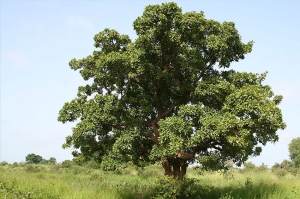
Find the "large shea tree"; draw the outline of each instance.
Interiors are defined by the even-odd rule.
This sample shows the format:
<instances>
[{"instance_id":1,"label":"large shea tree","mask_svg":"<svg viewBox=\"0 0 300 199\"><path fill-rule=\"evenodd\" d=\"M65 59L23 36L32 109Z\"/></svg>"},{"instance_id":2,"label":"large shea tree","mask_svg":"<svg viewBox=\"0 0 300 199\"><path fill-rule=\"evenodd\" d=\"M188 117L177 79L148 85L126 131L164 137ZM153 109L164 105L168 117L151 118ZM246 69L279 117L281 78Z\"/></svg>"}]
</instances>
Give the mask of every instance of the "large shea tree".
<instances>
[{"instance_id":1,"label":"large shea tree","mask_svg":"<svg viewBox=\"0 0 300 199\"><path fill-rule=\"evenodd\" d=\"M94 36L96 50L91 55L81 59L72 59L69 64L71 69L79 71L84 80L89 80L89 84L79 87L77 95L72 101L65 103L59 113L58 120L62 122L77 122L73 130L73 134L67 137L63 148L74 147L73 155L79 159L87 160L92 159L101 162L103 168L107 170L116 169L125 162L129 161L142 167L147 162L161 162L166 175L181 179L186 173L187 166L192 163L198 163L205 167L213 169L220 169L226 167L226 161L231 160L239 166L251 156L259 155L262 151L261 146L278 140L277 130L285 128L281 112L277 105L281 102L282 96L276 96L271 90L270 86L261 84L267 74L255 74L230 70L230 64L244 58L245 54L251 52L253 42L243 43L233 22L222 22L206 19L203 12L183 12L175 3L167 3L159 5L150 5L146 7L142 15L135 20L133 24L137 37L136 41L131 41L129 36L120 34L116 30L106 29Z\"/></svg>"}]
</instances>

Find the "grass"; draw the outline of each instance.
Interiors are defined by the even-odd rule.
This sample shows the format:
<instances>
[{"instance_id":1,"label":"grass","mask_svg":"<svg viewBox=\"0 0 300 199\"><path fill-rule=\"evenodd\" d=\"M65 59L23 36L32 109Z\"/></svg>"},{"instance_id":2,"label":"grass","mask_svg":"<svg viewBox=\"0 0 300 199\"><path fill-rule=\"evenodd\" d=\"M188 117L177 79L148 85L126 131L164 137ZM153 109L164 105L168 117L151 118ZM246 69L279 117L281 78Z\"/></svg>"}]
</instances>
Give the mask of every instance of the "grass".
<instances>
[{"instance_id":1,"label":"grass","mask_svg":"<svg viewBox=\"0 0 300 199\"><path fill-rule=\"evenodd\" d=\"M142 179L137 175L126 175L109 173L105 173L101 171L79 167L67 168L55 168L55 166L49 166L43 165L39 166L25 165L21 167L12 167L10 166L0 167L0 197L7 198L59 198L63 199L82 198L99 198L110 199L125 198L151 198L144 194L152 192L146 188L154 182L151 181L146 177Z\"/></svg>"},{"instance_id":2,"label":"grass","mask_svg":"<svg viewBox=\"0 0 300 199\"><path fill-rule=\"evenodd\" d=\"M235 171L230 171L224 175L220 175L220 174L216 172L212 173L207 172L200 176L193 174L196 172L190 172L187 176L196 178L205 186L209 188L209 192L204 198L243 199L298 199L300 194L300 176L293 176L289 174L283 177L278 177L271 172L271 170L260 171L260 172L255 171L241 172L237 170Z\"/></svg>"},{"instance_id":3,"label":"grass","mask_svg":"<svg viewBox=\"0 0 300 199\"><path fill-rule=\"evenodd\" d=\"M159 177L163 175L161 167L152 166L142 170L138 170L131 167L126 169L119 174L104 172L99 170L76 166L69 168L64 168L58 165L24 165L10 165L0 166L0 198L16 198L71 199L148 199L153 198L159 185ZM268 169L264 171L257 172L257 171L240 172L240 170L232 170L224 175L217 172L205 172L200 175L196 170L189 169L187 173L187 178L194 178L198 191L202 199L294 199L299 198L300 192L300 176L294 176L289 174L281 177L276 176Z\"/></svg>"}]
</instances>

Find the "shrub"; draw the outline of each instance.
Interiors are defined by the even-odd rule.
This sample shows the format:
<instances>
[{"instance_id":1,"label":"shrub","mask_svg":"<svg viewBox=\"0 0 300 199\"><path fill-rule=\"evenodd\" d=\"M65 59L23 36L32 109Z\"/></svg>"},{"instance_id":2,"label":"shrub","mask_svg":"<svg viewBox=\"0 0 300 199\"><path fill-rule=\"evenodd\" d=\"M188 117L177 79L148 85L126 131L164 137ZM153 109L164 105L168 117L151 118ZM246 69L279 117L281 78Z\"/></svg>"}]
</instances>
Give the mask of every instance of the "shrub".
<instances>
[{"instance_id":1,"label":"shrub","mask_svg":"<svg viewBox=\"0 0 300 199\"><path fill-rule=\"evenodd\" d=\"M288 172L295 176L298 176L296 175L300 174L300 169L293 167L294 168L290 168L289 167Z\"/></svg>"},{"instance_id":2,"label":"shrub","mask_svg":"<svg viewBox=\"0 0 300 199\"><path fill-rule=\"evenodd\" d=\"M266 165L263 164L261 165L257 167L256 166L256 171L260 172L264 172L268 169Z\"/></svg>"},{"instance_id":3,"label":"shrub","mask_svg":"<svg viewBox=\"0 0 300 199\"><path fill-rule=\"evenodd\" d=\"M103 181L103 180L102 176L98 173L91 173L88 175L88 179L91 180L96 180L97 179L99 181Z\"/></svg>"},{"instance_id":4,"label":"shrub","mask_svg":"<svg viewBox=\"0 0 300 199\"><path fill-rule=\"evenodd\" d=\"M71 173L75 175L79 174L84 173L88 174L86 171L90 170L88 169L87 168L76 165L73 165L70 169L70 166L68 170L71 172Z\"/></svg>"},{"instance_id":5,"label":"shrub","mask_svg":"<svg viewBox=\"0 0 300 199\"><path fill-rule=\"evenodd\" d=\"M245 162L244 165L244 170L248 171L253 170L254 170L256 166L254 166L256 165L251 162Z\"/></svg>"},{"instance_id":6,"label":"shrub","mask_svg":"<svg viewBox=\"0 0 300 199\"><path fill-rule=\"evenodd\" d=\"M245 163L244 164L244 168L249 169L250 169L250 170L255 168L256 167L255 164L254 164L251 162L247 162Z\"/></svg>"},{"instance_id":7,"label":"shrub","mask_svg":"<svg viewBox=\"0 0 300 199\"><path fill-rule=\"evenodd\" d=\"M12 167L13 168L14 168L18 166L19 166L17 162L15 162L11 165Z\"/></svg>"},{"instance_id":8,"label":"shrub","mask_svg":"<svg viewBox=\"0 0 300 199\"><path fill-rule=\"evenodd\" d=\"M273 169L277 169L281 168L281 165L280 164L276 162L272 167L272 171Z\"/></svg>"},{"instance_id":9,"label":"shrub","mask_svg":"<svg viewBox=\"0 0 300 199\"><path fill-rule=\"evenodd\" d=\"M91 160L92 161L88 161L85 166L88 168L95 169L100 169L101 167L99 163L95 161Z\"/></svg>"},{"instance_id":10,"label":"shrub","mask_svg":"<svg viewBox=\"0 0 300 199\"><path fill-rule=\"evenodd\" d=\"M66 160L61 163L62 168L69 168L73 165L72 161L68 160Z\"/></svg>"},{"instance_id":11,"label":"shrub","mask_svg":"<svg viewBox=\"0 0 300 199\"><path fill-rule=\"evenodd\" d=\"M8 165L8 162L4 161L2 161L1 163L0 161L0 166L3 166Z\"/></svg>"},{"instance_id":12,"label":"shrub","mask_svg":"<svg viewBox=\"0 0 300 199\"><path fill-rule=\"evenodd\" d=\"M155 194L154 199L200 199L199 186L197 186L196 181L195 179L191 179L185 178L182 180L175 180L170 177L167 176L160 178L157 184L158 185L156 190L157 190Z\"/></svg>"},{"instance_id":13,"label":"shrub","mask_svg":"<svg viewBox=\"0 0 300 199\"><path fill-rule=\"evenodd\" d=\"M28 164L28 166L27 164L25 168L26 172L31 173L36 173L40 171L41 171L39 167L40 166L35 166L31 164Z\"/></svg>"},{"instance_id":14,"label":"shrub","mask_svg":"<svg viewBox=\"0 0 300 199\"><path fill-rule=\"evenodd\" d=\"M50 172L54 173L59 171L62 167L62 165L60 164L54 164L56 165L52 165L48 166L50 167Z\"/></svg>"},{"instance_id":15,"label":"shrub","mask_svg":"<svg viewBox=\"0 0 300 199\"><path fill-rule=\"evenodd\" d=\"M283 160L281 164L280 163L281 168L285 170L290 170L288 169L294 167L293 162L287 160Z\"/></svg>"},{"instance_id":16,"label":"shrub","mask_svg":"<svg viewBox=\"0 0 300 199\"><path fill-rule=\"evenodd\" d=\"M281 177L285 176L287 174L286 170L285 170L281 168L274 168L276 169L272 169L272 174L273 172L276 176Z\"/></svg>"}]
</instances>

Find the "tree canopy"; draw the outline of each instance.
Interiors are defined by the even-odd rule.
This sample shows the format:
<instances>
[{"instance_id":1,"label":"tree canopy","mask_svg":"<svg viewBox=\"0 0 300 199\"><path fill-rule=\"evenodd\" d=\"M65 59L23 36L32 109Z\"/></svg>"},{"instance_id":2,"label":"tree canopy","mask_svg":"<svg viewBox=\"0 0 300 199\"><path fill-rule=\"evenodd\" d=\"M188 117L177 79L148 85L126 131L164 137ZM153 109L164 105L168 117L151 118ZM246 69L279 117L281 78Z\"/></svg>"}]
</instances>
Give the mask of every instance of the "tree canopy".
<instances>
[{"instance_id":1,"label":"tree canopy","mask_svg":"<svg viewBox=\"0 0 300 199\"><path fill-rule=\"evenodd\" d=\"M290 142L289 147L290 159L292 160L295 165L295 167L296 167L300 168L300 137L296 138L295 138Z\"/></svg>"},{"instance_id":2,"label":"tree canopy","mask_svg":"<svg viewBox=\"0 0 300 199\"><path fill-rule=\"evenodd\" d=\"M33 153L29 154L25 157L26 161L26 163L31 164L39 164L43 161L43 157L39 155L37 155Z\"/></svg>"},{"instance_id":3,"label":"tree canopy","mask_svg":"<svg viewBox=\"0 0 300 199\"><path fill-rule=\"evenodd\" d=\"M72 101L65 103L59 113L58 120L62 122L78 122L73 129L73 134L67 137L63 148L72 147L79 150L72 151L74 156L83 160L93 159L99 161L104 169L115 169L124 162L131 161L137 165L142 166L147 162L154 162L161 161L166 174L180 179L185 175L187 164L198 162L203 166L218 169L226 167L226 161L231 160L239 166L252 155L259 155L261 151L261 145L278 140L277 130L285 128L285 124L282 119L281 111L277 106L283 98L274 94L270 86L261 84L267 75L233 71L229 69L232 62L236 62L244 58L252 49L253 42L243 43L239 34L233 22L220 22L210 19L206 19L203 12L184 12L174 3L166 3L159 5L150 5L146 7L142 15L135 20L133 24L137 37L136 41L131 41L129 36L120 34L115 30L105 29L94 36L96 50L91 55L81 59L72 59L69 64L71 69L79 71L84 80L89 80L90 84L79 86L77 96Z\"/></svg>"},{"instance_id":4,"label":"tree canopy","mask_svg":"<svg viewBox=\"0 0 300 199\"><path fill-rule=\"evenodd\" d=\"M56 158L52 157L49 158L49 160L44 159L42 156L34 154L35 153L30 153L32 154L29 154L25 157L27 165L28 164L54 164L58 163L56 162Z\"/></svg>"}]
</instances>

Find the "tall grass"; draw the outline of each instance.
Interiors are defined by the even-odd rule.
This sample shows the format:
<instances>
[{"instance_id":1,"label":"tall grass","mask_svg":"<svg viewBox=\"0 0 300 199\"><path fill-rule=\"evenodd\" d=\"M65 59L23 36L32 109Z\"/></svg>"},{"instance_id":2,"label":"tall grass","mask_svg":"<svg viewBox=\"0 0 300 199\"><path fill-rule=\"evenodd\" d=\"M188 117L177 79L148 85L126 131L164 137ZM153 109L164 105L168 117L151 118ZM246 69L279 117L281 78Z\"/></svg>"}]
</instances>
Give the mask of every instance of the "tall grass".
<instances>
[{"instance_id":1,"label":"tall grass","mask_svg":"<svg viewBox=\"0 0 300 199\"><path fill-rule=\"evenodd\" d=\"M203 187L207 187L208 192L202 198L211 198L234 199L300 199L300 176L292 176L291 174L281 177L275 175L268 169L263 171L252 170L252 171L240 172L243 170L232 170L224 174L216 172L206 172L200 175L196 172L192 170L188 173L189 177L197 178L202 186Z\"/></svg>"},{"instance_id":2,"label":"tall grass","mask_svg":"<svg viewBox=\"0 0 300 199\"><path fill-rule=\"evenodd\" d=\"M99 170L76 166L65 168L59 165L6 165L0 167L0 198L31 198L54 199L58 198L63 199L86 199L147 199L154 198L159 187L164 185L159 184L160 178L163 174L161 168L156 166L151 166L143 170L130 167L124 170L120 174L105 172ZM187 177L196 179L192 189L196 189L199 194L199 198L208 199L283 199L294 199L299 198L300 192L300 180L299 176L285 175L287 176L279 177L271 173L271 170L266 170L262 172L253 172L251 171L242 173L238 170L232 170L224 175L217 172L205 172L200 175L196 170L189 169Z\"/></svg>"}]
</instances>

